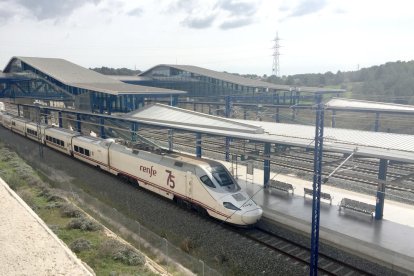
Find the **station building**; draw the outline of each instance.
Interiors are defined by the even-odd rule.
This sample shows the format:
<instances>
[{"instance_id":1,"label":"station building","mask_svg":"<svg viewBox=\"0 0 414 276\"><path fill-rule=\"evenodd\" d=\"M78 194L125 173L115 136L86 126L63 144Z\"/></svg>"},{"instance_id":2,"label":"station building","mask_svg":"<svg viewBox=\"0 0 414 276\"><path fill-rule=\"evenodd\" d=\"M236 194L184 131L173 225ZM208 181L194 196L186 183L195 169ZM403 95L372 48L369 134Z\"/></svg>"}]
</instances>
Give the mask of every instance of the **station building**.
<instances>
[{"instance_id":1,"label":"station building","mask_svg":"<svg viewBox=\"0 0 414 276\"><path fill-rule=\"evenodd\" d=\"M144 101L149 98L167 98L171 99L186 93L183 91L129 84L109 77L75 64L64 59L52 58L26 57L13 57L6 66L0 76L0 96L4 98L9 98L19 103L30 100L33 104L33 99L40 99L48 105L51 103L63 103L64 107L87 111L111 114L113 112L128 112L136 109L144 105Z\"/></svg>"}]
</instances>

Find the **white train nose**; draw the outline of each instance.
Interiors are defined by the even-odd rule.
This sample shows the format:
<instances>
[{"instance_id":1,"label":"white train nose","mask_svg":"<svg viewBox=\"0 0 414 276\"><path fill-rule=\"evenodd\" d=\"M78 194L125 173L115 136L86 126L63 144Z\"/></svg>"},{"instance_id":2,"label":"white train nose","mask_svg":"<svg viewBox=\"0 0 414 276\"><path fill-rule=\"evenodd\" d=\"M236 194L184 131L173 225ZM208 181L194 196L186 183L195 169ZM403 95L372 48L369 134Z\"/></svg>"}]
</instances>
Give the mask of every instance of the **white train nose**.
<instances>
[{"instance_id":1,"label":"white train nose","mask_svg":"<svg viewBox=\"0 0 414 276\"><path fill-rule=\"evenodd\" d=\"M263 210L260 208L256 208L258 209L251 210L244 213L241 217L242 221L247 225L254 224L260 219L263 213Z\"/></svg>"}]
</instances>

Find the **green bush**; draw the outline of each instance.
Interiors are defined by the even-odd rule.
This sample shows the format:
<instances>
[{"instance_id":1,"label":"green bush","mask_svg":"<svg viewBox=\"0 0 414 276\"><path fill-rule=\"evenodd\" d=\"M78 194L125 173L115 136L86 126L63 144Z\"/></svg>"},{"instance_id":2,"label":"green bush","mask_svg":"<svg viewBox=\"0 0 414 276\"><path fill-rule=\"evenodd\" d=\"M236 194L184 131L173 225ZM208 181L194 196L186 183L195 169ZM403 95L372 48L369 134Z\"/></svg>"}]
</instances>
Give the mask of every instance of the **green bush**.
<instances>
[{"instance_id":1,"label":"green bush","mask_svg":"<svg viewBox=\"0 0 414 276\"><path fill-rule=\"evenodd\" d=\"M105 256L111 257L115 260L117 260L125 264L133 266L138 265L142 265L146 263L145 257L143 254L135 250L129 246L124 244L117 240L113 239L109 239L101 244L99 249L100 255Z\"/></svg>"},{"instance_id":2,"label":"green bush","mask_svg":"<svg viewBox=\"0 0 414 276\"><path fill-rule=\"evenodd\" d=\"M62 205L61 210L61 215L64 217L78 218L83 216L82 212L75 206L72 204L69 203Z\"/></svg>"},{"instance_id":3,"label":"green bush","mask_svg":"<svg viewBox=\"0 0 414 276\"><path fill-rule=\"evenodd\" d=\"M71 250L76 253L80 253L79 252L91 249L92 245L90 241L83 238L79 238L71 243L70 246Z\"/></svg>"},{"instance_id":4,"label":"green bush","mask_svg":"<svg viewBox=\"0 0 414 276\"><path fill-rule=\"evenodd\" d=\"M67 225L67 228L70 229L79 229L85 231L96 231L101 229L103 227L95 222L84 217L79 217L81 218L75 218L70 221Z\"/></svg>"},{"instance_id":5,"label":"green bush","mask_svg":"<svg viewBox=\"0 0 414 276\"><path fill-rule=\"evenodd\" d=\"M126 247L121 250L117 252L113 255L113 260L118 260L125 264L133 266L142 265L146 262L145 258L143 254L129 247Z\"/></svg>"}]
</instances>

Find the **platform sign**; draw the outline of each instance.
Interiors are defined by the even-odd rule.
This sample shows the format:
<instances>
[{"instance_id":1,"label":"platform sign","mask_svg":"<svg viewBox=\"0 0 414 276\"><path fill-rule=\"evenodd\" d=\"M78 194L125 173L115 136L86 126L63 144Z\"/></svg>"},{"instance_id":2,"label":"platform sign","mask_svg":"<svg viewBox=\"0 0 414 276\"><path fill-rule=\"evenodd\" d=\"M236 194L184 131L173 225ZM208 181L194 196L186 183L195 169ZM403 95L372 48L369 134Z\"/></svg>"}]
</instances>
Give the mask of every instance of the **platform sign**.
<instances>
[{"instance_id":1,"label":"platform sign","mask_svg":"<svg viewBox=\"0 0 414 276\"><path fill-rule=\"evenodd\" d=\"M247 174L252 175L253 175L254 168L253 166L253 162L251 161L247 163Z\"/></svg>"}]
</instances>

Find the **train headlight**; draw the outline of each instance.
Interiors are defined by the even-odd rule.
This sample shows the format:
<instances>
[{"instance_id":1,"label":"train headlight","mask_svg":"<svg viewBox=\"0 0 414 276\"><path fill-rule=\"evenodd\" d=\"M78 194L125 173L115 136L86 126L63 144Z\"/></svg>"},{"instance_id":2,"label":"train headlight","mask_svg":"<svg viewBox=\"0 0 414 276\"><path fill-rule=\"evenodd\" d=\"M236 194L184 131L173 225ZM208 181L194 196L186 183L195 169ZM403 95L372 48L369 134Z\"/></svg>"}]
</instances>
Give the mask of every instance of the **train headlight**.
<instances>
[{"instance_id":1,"label":"train headlight","mask_svg":"<svg viewBox=\"0 0 414 276\"><path fill-rule=\"evenodd\" d=\"M237 211L241 210L241 209L237 207L233 204L230 202L223 202L223 206L228 209L234 210L238 210Z\"/></svg>"}]
</instances>

